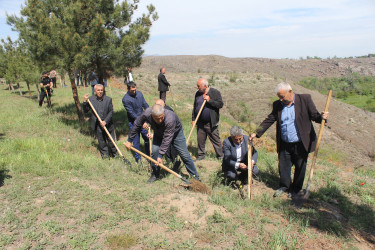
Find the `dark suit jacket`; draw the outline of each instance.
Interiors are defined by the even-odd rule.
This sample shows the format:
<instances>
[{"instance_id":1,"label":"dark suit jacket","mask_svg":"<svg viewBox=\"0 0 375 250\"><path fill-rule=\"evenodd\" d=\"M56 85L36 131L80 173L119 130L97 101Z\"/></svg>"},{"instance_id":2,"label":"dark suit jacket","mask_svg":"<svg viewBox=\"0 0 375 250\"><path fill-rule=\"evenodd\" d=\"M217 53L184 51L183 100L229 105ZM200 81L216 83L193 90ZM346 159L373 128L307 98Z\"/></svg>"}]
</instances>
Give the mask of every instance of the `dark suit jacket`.
<instances>
[{"instance_id":1,"label":"dark suit jacket","mask_svg":"<svg viewBox=\"0 0 375 250\"><path fill-rule=\"evenodd\" d=\"M224 140L223 145L223 150L224 156L222 164L222 169L224 172L229 170L230 169L235 169L235 165L237 161L237 153L235 145L231 137L229 137ZM242 163L245 163L248 167L248 141L249 137L245 135L244 136L243 141L241 147L241 152L243 156L243 160ZM256 149L252 145L252 160L254 160L255 164L256 164L258 156Z\"/></svg>"},{"instance_id":2,"label":"dark suit jacket","mask_svg":"<svg viewBox=\"0 0 375 250\"><path fill-rule=\"evenodd\" d=\"M206 102L205 107L210 109L210 113L211 127L213 128L217 126L218 126L220 117L219 110L220 109L222 108L224 103L222 99L221 94L218 90L211 87L210 88L207 94L210 98L210 102ZM195 97L192 114L192 121L194 121L196 117L195 111L197 103L197 99L204 94L198 91L197 91L195 95Z\"/></svg>"},{"instance_id":3,"label":"dark suit jacket","mask_svg":"<svg viewBox=\"0 0 375 250\"><path fill-rule=\"evenodd\" d=\"M114 128L112 120L113 113L113 109L112 100L111 98L107 96L103 96L103 100L104 113L103 117L99 117L108 124L106 124L106 126L108 130L112 130ZM89 99L91 103L95 109L98 114L99 114L98 110L99 102L97 99L96 95L94 96L90 96ZM91 121L91 127L94 131L96 129L96 125L100 123L99 122L93 111L90 119ZM83 105L83 109L85 113L90 112L91 108L88 102L84 102Z\"/></svg>"},{"instance_id":4,"label":"dark suit jacket","mask_svg":"<svg viewBox=\"0 0 375 250\"><path fill-rule=\"evenodd\" d=\"M316 134L311 120L321 124L322 119L321 115L316 108L316 107L312 100L311 95L307 94L295 94L295 98L294 102L295 108L295 117L299 133L306 152L314 152L316 145ZM273 103L273 110L268 116L260 125L261 128L257 130L257 138L261 137L268 128L276 121L277 150L279 153L281 138L281 133L280 129L281 119L281 112L283 108L283 104L279 99Z\"/></svg>"},{"instance_id":5,"label":"dark suit jacket","mask_svg":"<svg viewBox=\"0 0 375 250\"><path fill-rule=\"evenodd\" d=\"M158 91L163 92L165 92L169 90L169 87L170 85L166 78L164 74L160 73L158 76Z\"/></svg>"}]
</instances>

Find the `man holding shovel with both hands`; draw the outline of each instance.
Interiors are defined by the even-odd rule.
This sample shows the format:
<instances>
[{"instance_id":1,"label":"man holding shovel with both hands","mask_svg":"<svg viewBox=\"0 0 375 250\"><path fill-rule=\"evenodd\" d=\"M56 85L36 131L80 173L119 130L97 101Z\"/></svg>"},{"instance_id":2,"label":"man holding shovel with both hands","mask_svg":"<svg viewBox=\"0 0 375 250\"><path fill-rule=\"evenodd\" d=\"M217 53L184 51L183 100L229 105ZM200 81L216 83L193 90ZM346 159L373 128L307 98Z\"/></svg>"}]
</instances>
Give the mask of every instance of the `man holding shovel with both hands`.
<instances>
[{"instance_id":1,"label":"man holding shovel with both hands","mask_svg":"<svg viewBox=\"0 0 375 250\"><path fill-rule=\"evenodd\" d=\"M219 134L218 128L219 122L219 109L223 108L223 103L221 93L216 89L209 87L207 79L200 78L197 83L197 88L198 90L195 95L194 104L192 114L192 124L194 127L194 123L202 106L203 108L196 124L197 128L198 154L197 161L205 159L205 145L207 137L208 136L214 148L216 155L218 159L223 159L223 154L221 140Z\"/></svg>"},{"instance_id":2,"label":"man holding shovel with both hands","mask_svg":"<svg viewBox=\"0 0 375 250\"><path fill-rule=\"evenodd\" d=\"M249 139L251 142L255 137L260 138L270 126L276 121L277 153L278 151L280 182L280 188L275 192L274 197L279 196L289 191L289 196L293 198L300 198L303 196L302 189L306 170L306 166L309 153L315 150L317 139L312 122L321 123L323 119L328 119L330 113L326 112L319 113L315 105L312 100L311 95L305 94L295 94L292 90L291 86L287 83L282 82L277 85L276 92L279 99L273 103L273 107L272 111L265 120L261 123L257 133L253 133ZM293 183L291 180L291 168L293 164L295 167Z\"/></svg>"},{"instance_id":3,"label":"man holding shovel with both hands","mask_svg":"<svg viewBox=\"0 0 375 250\"><path fill-rule=\"evenodd\" d=\"M101 124L95 113L93 109L90 121L91 119L91 127L95 132L99 145L99 150L102 158L104 159L110 157L109 147L114 158L118 153L115 146L111 141L105 131L104 127L106 127L112 138L115 138L114 129L114 125L112 121L113 112L113 108L112 99L109 97L104 95L104 86L101 84L94 85L95 95L89 97L89 94L87 92L84 96L83 109L85 113L89 112L91 109L90 105L87 100L89 100L102 121Z\"/></svg>"},{"instance_id":4,"label":"man holding shovel with both hands","mask_svg":"<svg viewBox=\"0 0 375 250\"><path fill-rule=\"evenodd\" d=\"M152 158L157 161L158 164L152 164L152 168L153 172L148 181L150 183L154 182L160 178L160 169L159 164L163 164L163 157L166 153L170 145L174 146L183 161L190 176L194 177L197 180L199 180L199 176L193 161L188 151L182 125L181 121L175 113L169 110L166 110L162 105L156 104L148 108L135 120L134 125L129 135L128 140L125 144L126 148L130 150L132 146L132 143L135 137L141 130L145 121L150 125L154 132L154 136L148 135L149 137L153 137L152 154Z\"/></svg>"}]
</instances>

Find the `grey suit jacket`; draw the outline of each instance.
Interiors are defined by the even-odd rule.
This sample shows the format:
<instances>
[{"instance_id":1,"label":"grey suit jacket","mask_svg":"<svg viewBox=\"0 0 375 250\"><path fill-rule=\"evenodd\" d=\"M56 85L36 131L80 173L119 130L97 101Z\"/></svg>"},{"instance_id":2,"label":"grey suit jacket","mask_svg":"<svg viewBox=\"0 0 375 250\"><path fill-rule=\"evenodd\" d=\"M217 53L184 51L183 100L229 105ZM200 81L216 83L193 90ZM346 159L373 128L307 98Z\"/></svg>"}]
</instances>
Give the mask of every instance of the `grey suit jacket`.
<instances>
[{"instance_id":1,"label":"grey suit jacket","mask_svg":"<svg viewBox=\"0 0 375 250\"><path fill-rule=\"evenodd\" d=\"M102 103L103 101L103 107L104 111L102 116L100 116L101 120L106 122L106 126L110 131L114 128L112 120L113 113L113 109L112 98L109 97L104 95L103 98ZM98 114L99 114L99 109L98 111L99 105L99 101L96 96L90 96L89 99L91 103L95 109ZM99 121L93 111L90 119L91 123L90 124L92 129L95 130L97 125L99 125ZM84 102L83 105L83 109L85 113L90 112L91 108L88 102Z\"/></svg>"},{"instance_id":2,"label":"grey suit jacket","mask_svg":"<svg viewBox=\"0 0 375 250\"><path fill-rule=\"evenodd\" d=\"M223 145L223 150L224 156L222 165L222 169L223 171L227 171L231 169L235 169L235 165L237 161L237 153L235 145L231 137L229 137L224 140ZM242 163L244 163L248 166L248 136L244 135L243 141L241 147L242 159L243 159ZM252 159L255 163L256 164L258 156L256 149L252 145Z\"/></svg>"}]
</instances>

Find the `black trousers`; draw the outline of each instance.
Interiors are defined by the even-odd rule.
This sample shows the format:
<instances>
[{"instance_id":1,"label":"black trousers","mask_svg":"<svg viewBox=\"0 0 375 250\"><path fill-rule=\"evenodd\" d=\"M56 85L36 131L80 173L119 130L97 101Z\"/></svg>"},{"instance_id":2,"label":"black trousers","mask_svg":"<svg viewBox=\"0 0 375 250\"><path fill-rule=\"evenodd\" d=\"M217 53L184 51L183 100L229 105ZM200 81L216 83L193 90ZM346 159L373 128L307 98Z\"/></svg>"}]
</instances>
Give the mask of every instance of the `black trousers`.
<instances>
[{"instance_id":1,"label":"black trousers","mask_svg":"<svg viewBox=\"0 0 375 250\"><path fill-rule=\"evenodd\" d=\"M289 190L289 192L293 192L297 193L301 190L303 186L306 169L307 160L308 158L308 154L305 149L302 142L290 143L282 142L280 143L279 160L280 187L281 188L285 188L285 190ZM293 182L291 180L291 168L293 164L295 167Z\"/></svg>"},{"instance_id":2,"label":"black trousers","mask_svg":"<svg viewBox=\"0 0 375 250\"><path fill-rule=\"evenodd\" d=\"M41 89L40 95L39 98L39 106L41 107L43 103L45 96L47 99L47 95L45 91L46 90ZM48 97L47 102L51 100L50 97L51 99L51 94L49 89L47 90L48 94Z\"/></svg>"},{"instance_id":3,"label":"black trousers","mask_svg":"<svg viewBox=\"0 0 375 250\"><path fill-rule=\"evenodd\" d=\"M161 98L164 102L165 104L166 100L166 91L160 91L160 100Z\"/></svg>"},{"instance_id":4,"label":"black trousers","mask_svg":"<svg viewBox=\"0 0 375 250\"><path fill-rule=\"evenodd\" d=\"M99 125L97 125L95 131L95 133L97 137L99 145L99 150L102 158L106 158L110 156L110 154L109 149L111 152L112 156L116 156L118 154L116 148L108 136L103 128ZM113 124L110 128L107 128L113 139L115 138L114 128Z\"/></svg>"},{"instance_id":5,"label":"black trousers","mask_svg":"<svg viewBox=\"0 0 375 250\"><path fill-rule=\"evenodd\" d=\"M53 88L56 88L57 87L56 82L56 77L52 77L51 79L53 84Z\"/></svg>"},{"instance_id":6,"label":"black trousers","mask_svg":"<svg viewBox=\"0 0 375 250\"><path fill-rule=\"evenodd\" d=\"M208 136L213 146L216 153L217 157L223 157L223 154L221 140L219 135L218 126L214 127L216 128L211 128L211 123L209 122L205 124L199 123L197 123L197 132L198 152L198 157L200 157L201 158L205 156L205 145L207 137Z\"/></svg>"}]
</instances>

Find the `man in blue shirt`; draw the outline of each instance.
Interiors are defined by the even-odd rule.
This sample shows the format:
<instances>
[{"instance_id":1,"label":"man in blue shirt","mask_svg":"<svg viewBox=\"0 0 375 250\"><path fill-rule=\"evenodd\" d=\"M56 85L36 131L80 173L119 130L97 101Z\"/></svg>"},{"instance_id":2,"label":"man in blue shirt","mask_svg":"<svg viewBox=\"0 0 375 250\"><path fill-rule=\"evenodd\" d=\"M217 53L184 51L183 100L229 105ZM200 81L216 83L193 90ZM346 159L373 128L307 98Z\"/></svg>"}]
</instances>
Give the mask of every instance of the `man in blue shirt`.
<instances>
[{"instance_id":1,"label":"man in blue shirt","mask_svg":"<svg viewBox=\"0 0 375 250\"><path fill-rule=\"evenodd\" d=\"M274 194L275 197L279 196L288 191L290 196L294 196L299 197L303 195L302 190L306 170L306 166L309 153L315 150L317 140L313 125L311 121L321 123L322 119L328 119L330 113L326 112L318 112L312 100L311 95L305 94L295 94L292 90L291 86L287 83L281 83L277 84L276 92L279 99L273 103L273 110L268 116L260 125L260 129L258 129L256 134L252 134L249 140L252 141L254 137L260 138L268 128L276 121L276 127L277 149L279 160L280 187ZM295 167L293 182L291 180L291 168L293 164Z\"/></svg>"},{"instance_id":2,"label":"man in blue shirt","mask_svg":"<svg viewBox=\"0 0 375 250\"><path fill-rule=\"evenodd\" d=\"M143 111L149 107L142 93L142 92L136 90L136 84L133 82L129 82L127 85L128 92L125 95L122 100L122 102L127 112L129 130L131 131L134 125L134 121L141 115ZM148 127L147 123L144 123L141 132L142 137L144 141L146 154L149 155L149 139L147 136L148 131ZM140 150L140 135L138 132L133 140L133 144L134 148ZM141 164L141 156L137 153L135 153L135 158L137 163Z\"/></svg>"}]
</instances>

